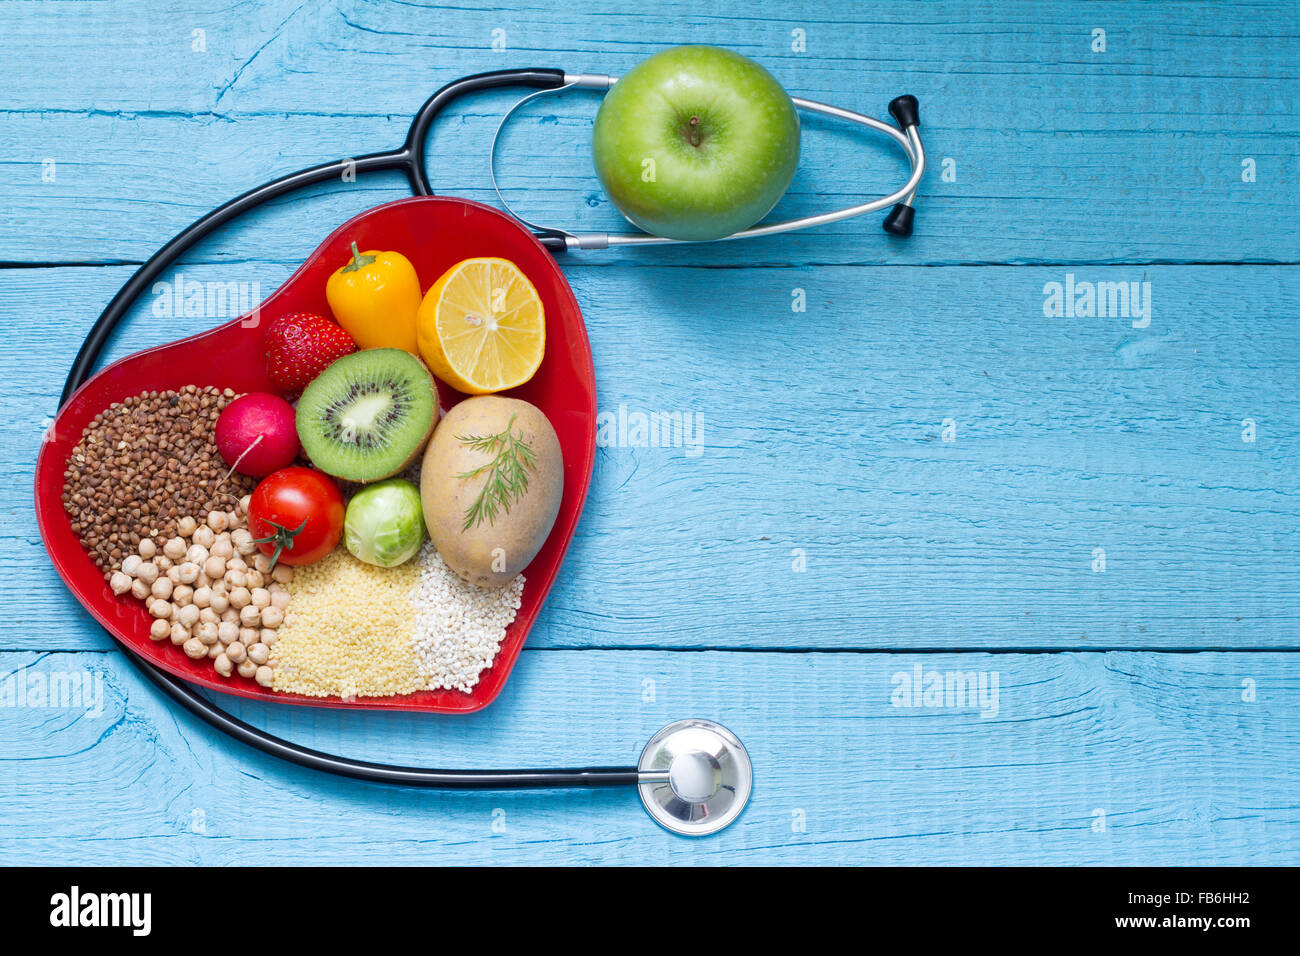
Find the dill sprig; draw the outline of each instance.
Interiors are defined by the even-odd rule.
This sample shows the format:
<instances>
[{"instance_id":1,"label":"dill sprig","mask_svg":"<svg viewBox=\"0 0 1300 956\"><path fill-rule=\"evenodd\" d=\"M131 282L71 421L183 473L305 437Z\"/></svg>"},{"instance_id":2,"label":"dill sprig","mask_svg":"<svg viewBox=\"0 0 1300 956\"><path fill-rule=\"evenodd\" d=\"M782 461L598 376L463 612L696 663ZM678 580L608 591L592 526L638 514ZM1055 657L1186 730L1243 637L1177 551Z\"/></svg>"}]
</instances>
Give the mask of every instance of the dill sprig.
<instances>
[{"instance_id":1,"label":"dill sprig","mask_svg":"<svg viewBox=\"0 0 1300 956\"><path fill-rule=\"evenodd\" d=\"M486 520L493 526L499 513L508 513L511 505L519 501L528 488L528 471L536 471L536 455L527 442L513 432L514 414L501 433L486 436L456 435L457 439L476 450L493 456L492 460L472 470L458 475L459 479L472 479L487 471L487 477L476 499L466 513L462 533Z\"/></svg>"}]
</instances>

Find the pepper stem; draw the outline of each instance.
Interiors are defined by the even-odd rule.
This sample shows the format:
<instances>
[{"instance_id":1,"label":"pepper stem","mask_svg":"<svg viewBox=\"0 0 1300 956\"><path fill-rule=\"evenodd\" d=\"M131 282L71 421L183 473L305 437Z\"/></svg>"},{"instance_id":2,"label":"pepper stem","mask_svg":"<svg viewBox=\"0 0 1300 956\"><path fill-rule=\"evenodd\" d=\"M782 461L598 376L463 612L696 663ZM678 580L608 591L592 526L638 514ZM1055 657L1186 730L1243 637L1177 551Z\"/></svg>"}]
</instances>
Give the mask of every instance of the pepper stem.
<instances>
[{"instance_id":1,"label":"pepper stem","mask_svg":"<svg viewBox=\"0 0 1300 956\"><path fill-rule=\"evenodd\" d=\"M359 251L357 241L351 242L352 258L345 266L341 268L340 272L350 272L357 271L375 261L376 257L369 255L364 255Z\"/></svg>"}]
</instances>

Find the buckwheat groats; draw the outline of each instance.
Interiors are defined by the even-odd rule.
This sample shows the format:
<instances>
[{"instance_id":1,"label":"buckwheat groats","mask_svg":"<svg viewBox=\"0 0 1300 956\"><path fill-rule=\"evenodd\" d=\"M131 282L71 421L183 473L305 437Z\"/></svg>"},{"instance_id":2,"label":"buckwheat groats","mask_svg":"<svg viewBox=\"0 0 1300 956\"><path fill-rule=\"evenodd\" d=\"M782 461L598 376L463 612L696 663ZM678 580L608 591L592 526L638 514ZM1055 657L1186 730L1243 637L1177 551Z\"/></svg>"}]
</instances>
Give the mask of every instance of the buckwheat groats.
<instances>
[{"instance_id":1,"label":"buckwheat groats","mask_svg":"<svg viewBox=\"0 0 1300 956\"><path fill-rule=\"evenodd\" d=\"M151 539L158 550L177 534L177 522L185 516L204 515L214 510L228 511L257 484L254 479L235 473L230 474L215 445L214 430L219 413L237 396L234 391L188 385L178 391L147 391L112 405L93 419L69 459L62 499L75 533L107 579L127 556L138 553L142 539Z\"/></svg>"}]
</instances>

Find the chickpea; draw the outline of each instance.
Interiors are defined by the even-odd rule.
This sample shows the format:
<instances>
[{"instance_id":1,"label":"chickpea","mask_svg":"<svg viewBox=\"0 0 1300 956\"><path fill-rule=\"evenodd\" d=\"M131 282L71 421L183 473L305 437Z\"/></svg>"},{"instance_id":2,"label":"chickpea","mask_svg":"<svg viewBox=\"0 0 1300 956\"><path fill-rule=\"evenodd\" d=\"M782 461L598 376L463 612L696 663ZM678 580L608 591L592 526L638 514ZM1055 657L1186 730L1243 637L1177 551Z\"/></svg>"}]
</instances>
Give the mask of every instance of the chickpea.
<instances>
[{"instance_id":1,"label":"chickpea","mask_svg":"<svg viewBox=\"0 0 1300 956\"><path fill-rule=\"evenodd\" d=\"M224 646L234 642L238 639L240 629L236 623L223 621L219 627L218 633L219 639Z\"/></svg>"},{"instance_id":2,"label":"chickpea","mask_svg":"<svg viewBox=\"0 0 1300 956\"><path fill-rule=\"evenodd\" d=\"M157 564L153 562L143 562L137 568L135 574L136 579L142 581L147 585L151 585L159 578L159 568Z\"/></svg>"},{"instance_id":3,"label":"chickpea","mask_svg":"<svg viewBox=\"0 0 1300 956\"><path fill-rule=\"evenodd\" d=\"M191 515L180 518L177 524L177 531L180 536L185 537L189 537L193 535L197 528L197 522Z\"/></svg>"},{"instance_id":4,"label":"chickpea","mask_svg":"<svg viewBox=\"0 0 1300 956\"><path fill-rule=\"evenodd\" d=\"M164 576L165 578L175 584L180 582L180 575L179 566L173 566L167 570Z\"/></svg>"},{"instance_id":5,"label":"chickpea","mask_svg":"<svg viewBox=\"0 0 1300 956\"><path fill-rule=\"evenodd\" d=\"M140 541L138 548L139 555L142 559L147 561L153 558L157 552L157 548L155 542L149 538L145 538Z\"/></svg>"},{"instance_id":6,"label":"chickpea","mask_svg":"<svg viewBox=\"0 0 1300 956\"><path fill-rule=\"evenodd\" d=\"M152 616L159 618L170 619L172 611L172 605L167 601L158 597L149 606L149 610Z\"/></svg>"},{"instance_id":7,"label":"chickpea","mask_svg":"<svg viewBox=\"0 0 1300 956\"><path fill-rule=\"evenodd\" d=\"M238 672L241 677L250 678L254 677L259 666L246 659L238 665Z\"/></svg>"},{"instance_id":8,"label":"chickpea","mask_svg":"<svg viewBox=\"0 0 1300 956\"><path fill-rule=\"evenodd\" d=\"M245 572L249 569L247 563L240 557L235 557L227 561L227 572L234 571ZM253 545L253 549L256 550L256 545Z\"/></svg>"},{"instance_id":9,"label":"chickpea","mask_svg":"<svg viewBox=\"0 0 1300 956\"><path fill-rule=\"evenodd\" d=\"M224 652L223 646L217 643L207 646L207 657L212 660L214 660Z\"/></svg>"},{"instance_id":10,"label":"chickpea","mask_svg":"<svg viewBox=\"0 0 1300 956\"><path fill-rule=\"evenodd\" d=\"M211 557L228 558L234 556L234 547L229 535L226 534L219 537L214 543L210 551Z\"/></svg>"},{"instance_id":11,"label":"chickpea","mask_svg":"<svg viewBox=\"0 0 1300 956\"><path fill-rule=\"evenodd\" d=\"M131 594L136 598L140 600L144 600L150 596L150 586L142 580L137 578L131 585L130 590Z\"/></svg>"},{"instance_id":12,"label":"chickpea","mask_svg":"<svg viewBox=\"0 0 1300 956\"><path fill-rule=\"evenodd\" d=\"M254 675L257 683L261 686L271 688L274 678L274 672L272 668L265 665L257 667Z\"/></svg>"},{"instance_id":13,"label":"chickpea","mask_svg":"<svg viewBox=\"0 0 1300 956\"><path fill-rule=\"evenodd\" d=\"M166 620L159 618L153 621L150 628L150 637L156 641L164 639L170 634L172 627Z\"/></svg>"},{"instance_id":14,"label":"chickpea","mask_svg":"<svg viewBox=\"0 0 1300 956\"><path fill-rule=\"evenodd\" d=\"M220 619L218 615L212 607L200 609L200 616L199 620L204 623L217 623Z\"/></svg>"},{"instance_id":15,"label":"chickpea","mask_svg":"<svg viewBox=\"0 0 1300 956\"><path fill-rule=\"evenodd\" d=\"M164 600L170 597L173 592L173 583L169 578L163 577L154 581L151 590L153 596Z\"/></svg>"},{"instance_id":16,"label":"chickpea","mask_svg":"<svg viewBox=\"0 0 1300 956\"><path fill-rule=\"evenodd\" d=\"M133 577L136 573L144 560L137 554L133 555L128 555L123 561L121 567L121 572Z\"/></svg>"},{"instance_id":17,"label":"chickpea","mask_svg":"<svg viewBox=\"0 0 1300 956\"><path fill-rule=\"evenodd\" d=\"M192 603L200 609L209 607L211 603L212 595L211 587L204 585L195 588L192 598Z\"/></svg>"},{"instance_id":18,"label":"chickpea","mask_svg":"<svg viewBox=\"0 0 1300 956\"><path fill-rule=\"evenodd\" d=\"M196 634L199 640L206 646L210 646L218 641L218 624L206 623L199 624Z\"/></svg>"},{"instance_id":19,"label":"chickpea","mask_svg":"<svg viewBox=\"0 0 1300 956\"><path fill-rule=\"evenodd\" d=\"M268 574L271 570L270 556L260 551L254 557L254 568L259 572Z\"/></svg>"},{"instance_id":20,"label":"chickpea","mask_svg":"<svg viewBox=\"0 0 1300 956\"><path fill-rule=\"evenodd\" d=\"M280 592L271 591L271 606L283 610L288 607L292 596L286 591L281 590Z\"/></svg>"},{"instance_id":21,"label":"chickpea","mask_svg":"<svg viewBox=\"0 0 1300 956\"><path fill-rule=\"evenodd\" d=\"M186 584L193 584L198 578L202 569L199 564L191 562L187 562L179 566L180 582Z\"/></svg>"},{"instance_id":22,"label":"chickpea","mask_svg":"<svg viewBox=\"0 0 1300 956\"><path fill-rule=\"evenodd\" d=\"M231 607L238 611L251 604L251 594L244 586L236 586L230 593L229 599Z\"/></svg>"},{"instance_id":23,"label":"chickpea","mask_svg":"<svg viewBox=\"0 0 1300 956\"><path fill-rule=\"evenodd\" d=\"M208 549L201 545L195 544L190 547L187 551L185 557L186 562L198 565L203 564L209 556Z\"/></svg>"},{"instance_id":24,"label":"chickpea","mask_svg":"<svg viewBox=\"0 0 1300 956\"><path fill-rule=\"evenodd\" d=\"M251 590L250 598L252 604L260 609L268 607L271 602L271 597L269 591L263 588L259 587Z\"/></svg>"},{"instance_id":25,"label":"chickpea","mask_svg":"<svg viewBox=\"0 0 1300 956\"><path fill-rule=\"evenodd\" d=\"M201 546L208 549L215 541L215 532L210 528L206 526L200 526L195 532L192 538L193 543Z\"/></svg>"},{"instance_id":26,"label":"chickpea","mask_svg":"<svg viewBox=\"0 0 1300 956\"><path fill-rule=\"evenodd\" d=\"M187 656L193 659L198 659L206 656L208 649L198 638L190 638L183 644L183 649Z\"/></svg>"},{"instance_id":27,"label":"chickpea","mask_svg":"<svg viewBox=\"0 0 1300 956\"><path fill-rule=\"evenodd\" d=\"M190 630L178 622L174 622L170 624L170 635L171 643L178 646L183 644L191 635Z\"/></svg>"},{"instance_id":28,"label":"chickpea","mask_svg":"<svg viewBox=\"0 0 1300 956\"><path fill-rule=\"evenodd\" d=\"M211 511L207 517L207 525L214 532L221 532L227 530L229 522L227 513L219 511Z\"/></svg>"},{"instance_id":29,"label":"chickpea","mask_svg":"<svg viewBox=\"0 0 1300 956\"><path fill-rule=\"evenodd\" d=\"M243 555L249 555L258 549L253 542L253 535L248 530L240 528L231 532L231 543L237 553Z\"/></svg>"},{"instance_id":30,"label":"chickpea","mask_svg":"<svg viewBox=\"0 0 1300 956\"><path fill-rule=\"evenodd\" d=\"M215 658L214 665L216 671L224 677L231 677L233 670L233 665L229 658L225 653L221 653Z\"/></svg>"},{"instance_id":31,"label":"chickpea","mask_svg":"<svg viewBox=\"0 0 1300 956\"><path fill-rule=\"evenodd\" d=\"M245 586L252 590L264 587L266 582L266 576L261 572L257 570L251 570L245 573Z\"/></svg>"},{"instance_id":32,"label":"chickpea","mask_svg":"<svg viewBox=\"0 0 1300 956\"><path fill-rule=\"evenodd\" d=\"M239 631L239 641L246 647L258 642L259 632L258 628L248 627L241 627Z\"/></svg>"},{"instance_id":33,"label":"chickpea","mask_svg":"<svg viewBox=\"0 0 1300 956\"><path fill-rule=\"evenodd\" d=\"M258 641L269 648L274 645L278 638L276 630L264 626L261 630Z\"/></svg>"},{"instance_id":34,"label":"chickpea","mask_svg":"<svg viewBox=\"0 0 1300 956\"><path fill-rule=\"evenodd\" d=\"M224 622L233 622L237 624L239 621L239 613L237 609L231 607L220 615L220 620Z\"/></svg>"},{"instance_id":35,"label":"chickpea","mask_svg":"<svg viewBox=\"0 0 1300 956\"><path fill-rule=\"evenodd\" d=\"M292 582L294 575L294 570L291 566L284 564L277 564L272 573L273 580L281 584L287 585Z\"/></svg>"},{"instance_id":36,"label":"chickpea","mask_svg":"<svg viewBox=\"0 0 1300 956\"><path fill-rule=\"evenodd\" d=\"M261 609L251 604L242 608L239 613L239 617L241 624L250 627L260 625L261 619Z\"/></svg>"},{"instance_id":37,"label":"chickpea","mask_svg":"<svg viewBox=\"0 0 1300 956\"><path fill-rule=\"evenodd\" d=\"M163 550L164 555L174 562L180 560L186 553L187 547L183 539L179 537L175 537L168 540L165 544Z\"/></svg>"},{"instance_id":38,"label":"chickpea","mask_svg":"<svg viewBox=\"0 0 1300 956\"><path fill-rule=\"evenodd\" d=\"M238 501L238 510L247 516L251 503L251 495L245 495Z\"/></svg>"},{"instance_id":39,"label":"chickpea","mask_svg":"<svg viewBox=\"0 0 1300 956\"><path fill-rule=\"evenodd\" d=\"M174 562L164 554L160 554L154 558L153 563L160 572L166 572L172 567Z\"/></svg>"},{"instance_id":40,"label":"chickpea","mask_svg":"<svg viewBox=\"0 0 1300 956\"><path fill-rule=\"evenodd\" d=\"M210 587L212 582L208 575L200 568L199 572L194 582L193 582L196 587Z\"/></svg>"},{"instance_id":41,"label":"chickpea","mask_svg":"<svg viewBox=\"0 0 1300 956\"><path fill-rule=\"evenodd\" d=\"M207 558L203 566L204 573L211 579L223 579L227 570L227 564L225 559L220 556L214 555Z\"/></svg>"},{"instance_id":42,"label":"chickpea","mask_svg":"<svg viewBox=\"0 0 1300 956\"><path fill-rule=\"evenodd\" d=\"M261 622L264 627L272 629L278 628L284 622L283 611L280 609L272 606L261 609Z\"/></svg>"},{"instance_id":43,"label":"chickpea","mask_svg":"<svg viewBox=\"0 0 1300 956\"><path fill-rule=\"evenodd\" d=\"M120 595L131 590L133 582L129 574L122 571L118 571L113 573L110 579L110 587L115 595Z\"/></svg>"},{"instance_id":44,"label":"chickpea","mask_svg":"<svg viewBox=\"0 0 1300 956\"><path fill-rule=\"evenodd\" d=\"M179 584L174 587L171 600L181 608L191 605L194 589L185 584Z\"/></svg>"},{"instance_id":45,"label":"chickpea","mask_svg":"<svg viewBox=\"0 0 1300 956\"><path fill-rule=\"evenodd\" d=\"M245 659L246 653L246 647L241 643L237 641L226 644L225 653L234 663L239 663Z\"/></svg>"},{"instance_id":46,"label":"chickpea","mask_svg":"<svg viewBox=\"0 0 1300 956\"><path fill-rule=\"evenodd\" d=\"M269 657L269 649L266 645L259 643L255 643L247 648L247 655L248 659L259 665L264 664Z\"/></svg>"},{"instance_id":47,"label":"chickpea","mask_svg":"<svg viewBox=\"0 0 1300 956\"><path fill-rule=\"evenodd\" d=\"M222 614L229 609L230 605L229 598L224 592L219 592L213 591L210 597L210 607L218 615Z\"/></svg>"},{"instance_id":48,"label":"chickpea","mask_svg":"<svg viewBox=\"0 0 1300 956\"><path fill-rule=\"evenodd\" d=\"M232 590L237 589L244 588L248 586L246 573L239 570L228 570L223 578Z\"/></svg>"},{"instance_id":49,"label":"chickpea","mask_svg":"<svg viewBox=\"0 0 1300 956\"><path fill-rule=\"evenodd\" d=\"M179 623L187 627L193 627L199 623L200 613L200 608L192 604L181 608L178 618Z\"/></svg>"}]
</instances>

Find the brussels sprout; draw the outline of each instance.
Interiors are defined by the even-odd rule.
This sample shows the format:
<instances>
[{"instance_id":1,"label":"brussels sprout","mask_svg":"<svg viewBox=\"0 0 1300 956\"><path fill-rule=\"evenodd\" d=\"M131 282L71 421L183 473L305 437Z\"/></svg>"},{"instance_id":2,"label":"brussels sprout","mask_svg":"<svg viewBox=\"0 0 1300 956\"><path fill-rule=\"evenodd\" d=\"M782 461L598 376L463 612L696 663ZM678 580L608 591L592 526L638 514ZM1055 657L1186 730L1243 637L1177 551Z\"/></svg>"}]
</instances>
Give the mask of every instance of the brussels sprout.
<instances>
[{"instance_id":1,"label":"brussels sprout","mask_svg":"<svg viewBox=\"0 0 1300 956\"><path fill-rule=\"evenodd\" d=\"M382 567L394 567L408 560L417 553L425 537L425 526L419 492L411 482L397 477L367 486L354 495L347 507L344 525L344 538L347 549L360 560Z\"/></svg>"}]
</instances>

